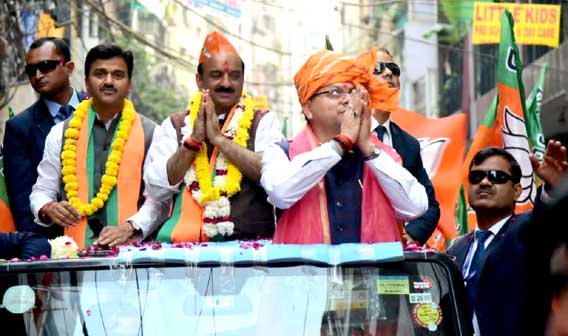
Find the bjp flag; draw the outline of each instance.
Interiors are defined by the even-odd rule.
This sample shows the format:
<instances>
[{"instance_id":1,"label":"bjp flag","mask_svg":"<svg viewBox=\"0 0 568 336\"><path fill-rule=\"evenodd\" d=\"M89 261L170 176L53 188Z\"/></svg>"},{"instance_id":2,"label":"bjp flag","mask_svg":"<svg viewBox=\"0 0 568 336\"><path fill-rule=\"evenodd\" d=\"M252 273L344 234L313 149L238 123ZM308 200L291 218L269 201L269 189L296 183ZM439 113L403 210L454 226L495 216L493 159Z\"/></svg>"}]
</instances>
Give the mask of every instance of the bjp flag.
<instances>
[{"instance_id":1,"label":"bjp flag","mask_svg":"<svg viewBox=\"0 0 568 336\"><path fill-rule=\"evenodd\" d=\"M503 148L513 155L520 165L522 172L521 184L523 189L516 206L516 214L532 209L537 189L532 168L529 157L530 146L525 123L526 118L525 97L522 79L522 66L513 31L513 17L509 11L505 11L502 15L501 22L501 38L497 71L497 93L488 112L485 117L474 138L464 164L462 176L464 191L462 198L467 202L467 198L469 165L474 155L481 149L494 146ZM476 227L476 220L473 212L468 206L467 223L463 217L461 226L470 231ZM463 209L465 205L458 205Z\"/></svg>"},{"instance_id":2,"label":"bjp flag","mask_svg":"<svg viewBox=\"0 0 568 336\"><path fill-rule=\"evenodd\" d=\"M3 172L3 159L2 150L0 146L0 232L3 232L7 233L16 231L15 224L9 206L9 202L6 185Z\"/></svg>"},{"instance_id":3,"label":"bjp flag","mask_svg":"<svg viewBox=\"0 0 568 336\"><path fill-rule=\"evenodd\" d=\"M455 220L455 206L460 186L461 170L461 161L465 153L466 137L466 115L461 113L442 118L433 119L409 110L400 108L390 115L392 120L419 140L421 148L421 155L424 167L432 182L436 193L436 197L440 205L441 216L436 230L428 241L428 245L442 251L446 250L446 240L456 239L457 235Z\"/></svg>"}]
</instances>

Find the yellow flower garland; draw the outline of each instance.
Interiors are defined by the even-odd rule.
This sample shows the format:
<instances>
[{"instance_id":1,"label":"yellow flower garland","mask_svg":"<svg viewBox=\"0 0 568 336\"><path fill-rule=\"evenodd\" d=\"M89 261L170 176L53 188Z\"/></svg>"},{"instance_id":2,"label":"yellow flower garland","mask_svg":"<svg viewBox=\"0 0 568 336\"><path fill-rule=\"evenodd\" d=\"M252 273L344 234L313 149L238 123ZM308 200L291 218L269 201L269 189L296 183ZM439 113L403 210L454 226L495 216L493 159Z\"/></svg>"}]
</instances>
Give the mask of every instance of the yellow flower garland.
<instances>
[{"instance_id":1,"label":"yellow flower garland","mask_svg":"<svg viewBox=\"0 0 568 336\"><path fill-rule=\"evenodd\" d=\"M212 179L211 170L207 153L207 144L202 141L202 149L197 154L194 162L197 180L201 191L201 195L199 203L202 204L220 199L222 193L226 194L227 198L229 198L241 190L242 172L230 161L228 160L226 180L224 186L216 187L212 186ZM249 139L249 130L252 124L252 120L254 117L253 100L243 91L243 96L244 112L238 123L238 127L233 139L234 142L242 147L246 147L247 140ZM192 129L201 104L202 93L198 92L191 99L189 110L190 114L191 125Z\"/></svg>"},{"instance_id":2,"label":"yellow flower garland","mask_svg":"<svg viewBox=\"0 0 568 336\"><path fill-rule=\"evenodd\" d=\"M114 141L111 146L111 151L107 159L105 172L101 180L101 186L99 192L91 200L89 204L84 204L79 198L79 187L77 175L77 142L84 119L88 116L89 111L92 104L92 99L84 101L78 105L71 120L69 122L69 128L64 132L65 142L61 155L62 163L62 172L64 187L69 203L84 216L90 216L98 210L103 207L113 189L117 183L117 178L123 152L131 127L136 115L132 102L126 99L125 100L120 123L116 132Z\"/></svg>"}]
</instances>

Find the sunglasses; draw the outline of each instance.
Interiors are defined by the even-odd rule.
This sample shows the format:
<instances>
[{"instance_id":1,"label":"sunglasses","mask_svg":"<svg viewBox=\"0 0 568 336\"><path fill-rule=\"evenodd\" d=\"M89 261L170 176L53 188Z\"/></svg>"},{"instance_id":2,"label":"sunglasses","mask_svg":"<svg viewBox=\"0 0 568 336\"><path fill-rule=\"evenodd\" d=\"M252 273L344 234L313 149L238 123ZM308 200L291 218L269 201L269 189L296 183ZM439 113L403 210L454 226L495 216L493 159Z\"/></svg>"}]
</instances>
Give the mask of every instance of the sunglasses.
<instances>
[{"instance_id":1,"label":"sunglasses","mask_svg":"<svg viewBox=\"0 0 568 336\"><path fill-rule=\"evenodd\" d=\"M381 74L385 71L384 70L388 68L394 76L400 76L400 72L401 70L399 66L395 63L392 63L378 62L373 73L376 74Z\"/></svg>"},{"instance_id":2,"label":"sunglasses","mask_svg":"<svg viewBox=\"0 0 568 336\"><path fill-rule=\"evenodd\" d=\"M470 184L479 184L483 179L487 177L490 182L494 184L506 184L509 180L515 183L515 179L512 176L505 172L500 170L471 170L468 176L468 180Z\"/></svg>"},{"instance_id":3,"label":"sunglasses","mask_svg":"<svg viewBox=\"0 0 568 336\"><path fill-rule=\"evenodd\" d=\"M63 65L66 59L62 58L58 60L46 60L39 62L35 64L27 64L25 67L25 72L28 77L32 77L36 75L38 69L41 73L46 74L53 71L58 65Z\"/></svg>"}]
</instances>

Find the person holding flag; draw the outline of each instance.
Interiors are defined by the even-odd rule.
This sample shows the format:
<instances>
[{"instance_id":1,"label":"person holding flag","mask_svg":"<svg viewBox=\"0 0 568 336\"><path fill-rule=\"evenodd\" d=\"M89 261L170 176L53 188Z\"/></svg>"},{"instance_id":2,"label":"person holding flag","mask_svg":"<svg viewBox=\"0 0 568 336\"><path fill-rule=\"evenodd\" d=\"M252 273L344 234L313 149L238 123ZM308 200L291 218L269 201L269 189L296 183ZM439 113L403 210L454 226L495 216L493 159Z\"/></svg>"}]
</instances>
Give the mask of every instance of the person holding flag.
<instances>
[{"instance_id":1,"label":"person holding flag","mask_svg":"<svg viewBox=\"0 0 568 336\"><path fill-rule=\"evenodd\" d=\"M535 215L541 223L552 222L557 224L553 242L547 242L547 251L543 259L534 258L533 262L538 263L541 270L529 266L529 283L528 290L529 296L526 306L526 317L530 317L530 323L526 323L527 334L541 334L546 323L546 331L548 336L559 336L568 334L568 295L568 228L563 222L568 204L568 174L559 186L552 192L550 204L542 213ZM531 279L530 274L541 272L539 277Z\"/></svg>"},{"instance_id":2,"label":"person holding flag","mask_svg":"<svg viewBox=\"0 0 568 336\"><path fill-rule=\"evenodd\" d=\"M465 161L466 165L480 149L492 146L505 148L519 162L522 172L521 181L522 191L517 201L517 213L531 209L536 196L537 186L529 157L531 150L531 144L536 136L529 138L527 129L541 129L536 125L527 128L527 124L533 125L535 120L538 121L538 116L532 116L527 113L533 113L536 109L528 110L525 105L525 94L522 79L522 66L513 31L513 19L510 11L504 11L501 22L501 38L497 68L497 93L493 100L488 112L474 137ZM475 220L473 216L458 219L465 232L475 228ZM467 182L468 168L464 166L462 179L465 192L468 188ZM467 207L467 201L464 197L460 199L462 209Z\"/></svg>"},{"instance_id":3,"label":"person holding flag","mask_svg":"<svg viewBox=\"0 0 568 336\"><path fill-rule=\"evenodd\" d=\"M293 78L307 123L307 127L294 138L287 153L279 144L272 144L263 154L261 184L266 191L272 204L284 210L277 224L273 243L305 244L322 243L327 244L389 242L402 240L400 221L412 220L422 215L427 210L427 197L424 188L400 163L400 158L392 148L382 143L371 131L371 117L367 92L363 86L369 83L369 74L364 64L344 54L323 50L309 57ZM373 92L380 95L381 107L387 109L398 106L396 88L389 88L386 83L376 83Z\"/></svg>"},{"instance_id":4,"label":"person holding flag","mask_svg":"<svg viewBox=\"0 0 568 336\"><path fill-rule=\"evenodd\" d=\"M38 224L46 226L56 225L64 228L66 235L74 239L80 249L92 244L111 247L125 243L131 239L141 240L149 235L167 217L168 205L154 201L144 187L142 176L149 163L146 154L153 137L155 124L135 111L133 104L126 98L130 90L133 70L133 53L115 45L100 44L88 51L85 62L85 85L92 98L79 104L73 117L53 127L46 139L45 153L38 167L38 179L32 190L30 205Z\"/></svg>"},{"instance_id":5,"label":"person holding flag","mask_svg":"<svg viewBox=\"0 0 568 336\"><path fill-rule=\"evenodd\" d=\"M476 333L483 335L520 335L530 329L519 327L522 320L528 325L538 323L544 307L526 307L527 297L531 294L526 290L531 276L527 268L536 255L540 256L539 248L530 246L547 246L549 230L542 228L538 209L546 199L546 191L542 197L537 197L537 188L533 175L537 174L549 187L557 184L567 170L566 150L561 143L550 141L541 162L531 153L525 121L531 120L525 105L521 63L513 32L513 19L510 11L503 11L501 22L501 38L497 76L497 94L474 139L467 157L464 172L464 186L458 212L464 216L460 219L463 230L475 228L474 232L469 233L454 242L448 253L455 257L465 279ZM466 199L475 213L470 218L466 218ZM547 236L541 242L536 242L545 232ZM537 211L532 213L533 204L537 204Z\"/></svg>"},{"instance_id":6,"label":"person holding flag","mask_svg":"<svg viewBox=\"0 0 568 336\"><path fill-rule=\"evenodd\" d=\"M468 194L470 203L477 217L477 229L456 240L447 253L454 257L464 277L476 335L521 335L520 325L523 306L527 297L527 271L526 264L528 259L527 246L530 237L529 233L533 212L527 211L515 214L516 201L522 194L522 171L520 165L510 153L504 149L496 147L491 147L478 151L470 163L468 178ZM531 163L535 172L550 187L557 186L568 170L568 163L566 159L566 148L559 142L549 141L543 160L539 162L531 153ZM533 223L539 227L544 223Z\"/></svg>"}]
</instances>

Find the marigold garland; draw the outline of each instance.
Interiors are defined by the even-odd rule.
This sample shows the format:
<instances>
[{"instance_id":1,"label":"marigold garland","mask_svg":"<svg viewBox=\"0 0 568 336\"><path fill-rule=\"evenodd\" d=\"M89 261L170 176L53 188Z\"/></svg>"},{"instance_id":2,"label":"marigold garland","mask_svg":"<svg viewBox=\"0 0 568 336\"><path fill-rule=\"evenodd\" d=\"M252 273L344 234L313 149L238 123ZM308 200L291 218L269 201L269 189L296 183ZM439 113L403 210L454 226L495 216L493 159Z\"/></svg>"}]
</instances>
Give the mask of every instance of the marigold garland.
<instances>
[{"instance_id":1,"label":"marigold garland","mask_svg":"<svg viewBox=\"0 0 568 336\"><path fill-rule=\"evenodd\" d=\"M88 204L84 204L79 197L79 187L77 175L77 142L84 119L88 116L89 111L92 104L92 99L88 99L78 105L67 129L64 134L65 140L63 150L61 154L62 164L62 173L64 185L64 190L66 191L68 202L84 216L90 216L104 206L116 184L123 151L136 115L132 102L126 99L125 100L120 122L117 129L105 167L105 172L101 179L101 186L96 196L92 198Z\"/></svg>"},{"instance_id":2,"label":"marigold garland","mask_svg":"<svg viewBox=\"0 0 568 336\"><path fill-rule=\"evenodd\" d=\"M234 224L230 219L230 203L228 199L240 191L241 187L242 174L236 165L229 161L221 151L215 161L215 177L212 176L208 156L207 144L203 141L201 150L197 153L193 164L186 174L185 181L195 200L205 209L204 218L204 231L211 238L218 234L230 236L233 232ZM254 117L253 100L243 91L242 99L235 111L224 134L224 136L242 147L246 147L249 136L249 131ZM193 126L201 105L202 93L198 92L190 101L189 114L186 118L186 125L182 130L184 140L192 134Z\"/></svg>"}]
</instances>

